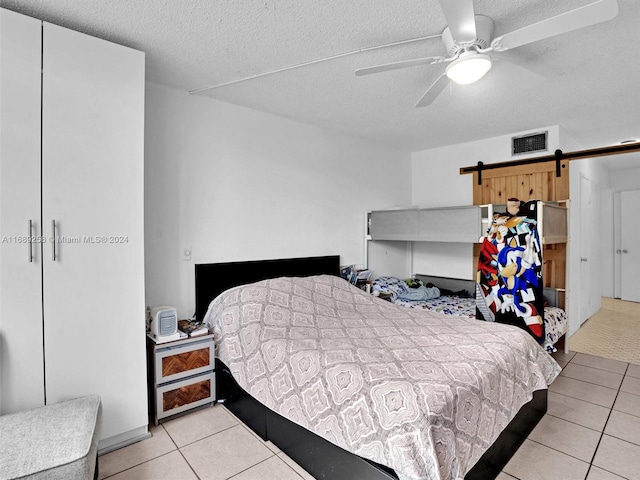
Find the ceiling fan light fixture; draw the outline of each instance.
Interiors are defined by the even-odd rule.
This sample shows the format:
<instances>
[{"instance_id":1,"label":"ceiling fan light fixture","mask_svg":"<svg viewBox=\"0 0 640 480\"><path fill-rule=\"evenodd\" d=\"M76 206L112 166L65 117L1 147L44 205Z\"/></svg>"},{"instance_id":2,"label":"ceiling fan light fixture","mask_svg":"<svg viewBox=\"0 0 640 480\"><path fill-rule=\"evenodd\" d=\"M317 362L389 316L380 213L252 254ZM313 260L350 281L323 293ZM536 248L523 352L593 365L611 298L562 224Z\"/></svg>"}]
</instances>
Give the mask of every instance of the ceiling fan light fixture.
<instances>
[{"instance_id":1,"label":"ceiling fan light fixture","mask_svg":"<svg viewBox=\"0 0 640 480\"><path fill-rule=\"evenodd\" d=\"M492 65L490 57L484 54L480 54L473 52L465 52L457 59L448 65L445 72L448 78L457 83L465 85L473 83L479 80L490 70Z\"/></svg>"}]
</instances>

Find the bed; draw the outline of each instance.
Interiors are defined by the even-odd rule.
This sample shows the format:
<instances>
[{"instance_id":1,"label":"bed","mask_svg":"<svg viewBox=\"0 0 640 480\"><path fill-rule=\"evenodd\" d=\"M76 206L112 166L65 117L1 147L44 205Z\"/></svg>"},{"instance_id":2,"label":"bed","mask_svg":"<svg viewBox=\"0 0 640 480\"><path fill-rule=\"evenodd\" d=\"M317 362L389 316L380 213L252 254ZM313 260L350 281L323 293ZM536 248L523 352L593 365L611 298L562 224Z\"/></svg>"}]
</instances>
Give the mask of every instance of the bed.
<instances>
[{"instance_id":1,"label":"bed","mask_svg":"<svg viewBox=\"0 0 640 480\"><path fill-rule=\"evenodd\" d=\"M546 388L561 369L529 336L510 327L398 307L377 299L339 278L338 257L313 257L278 261L196 265L197 317L206 321L216 334L217 351L216 368L217 396L228 408L264 439L269 439L316 478L332 479L376 479L440 478L494 479L546 410ZM436 374L446 365L453 383L447 386ZM493 371L483 376L469 365L492 364ZM225 275L233 268L232 289L224 290ZM439 365L428 355L449 359ZM489 399L478 401L482 390L489 392ZM453 400L428 404L425 398ZM403 343L408 335L413 341L413 348ZM240 277L249 285L237 286ZM478 340L487 347L481 354ZM474 404L484 410L474 412Z\"/></svg>"},{"instance_id":2,"label":"bed","mask_svg":"<svg viewBox=\"0 0 640 480\"><path fill-rule=\"evenodd\" d=\"M396 277L384 276L372 280L372 292L395 304L410 308L415 308L467 318L476 318L477 300L475 296L475 281L469 280L431 276L417 274L414 279L429 287L426 294L415 300L416 294L412 294L413 289L406 281ZM556 345L568 330L568 324L566 311L557 305L562 303L557 289L545 288L544 293L545 302L543 319L545 328L544 348L550 353L557 351ZM431 293L431 288L437 289L437 294Z\"/></svg>"}]
</instances>

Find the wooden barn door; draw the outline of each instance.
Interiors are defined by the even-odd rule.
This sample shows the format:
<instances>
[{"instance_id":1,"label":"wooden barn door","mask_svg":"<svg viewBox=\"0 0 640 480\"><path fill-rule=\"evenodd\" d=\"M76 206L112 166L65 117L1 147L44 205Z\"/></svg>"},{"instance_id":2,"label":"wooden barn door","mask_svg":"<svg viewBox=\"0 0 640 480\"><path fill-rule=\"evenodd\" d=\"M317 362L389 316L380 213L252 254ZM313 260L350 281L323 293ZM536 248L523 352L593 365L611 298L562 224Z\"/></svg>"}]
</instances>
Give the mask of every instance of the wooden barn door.
<instances>
[{"instance_id":1,"label":"wooden barn door","mask_svg":"<svg viewBox=\"0 0 640 480\"><path fill-rule=\"evenodd\" d=\"M533 199L547 201L557 201L569 199L569 162L565 159L561 164L561 176L557 178L555 160L542 163L514 166L481 171L482 184L478 186L478 172L473 172L473 203L479 205L492 203L497 204L505 204L508 198L514 197L524 201Z\"/></svg>"}]
</instances>

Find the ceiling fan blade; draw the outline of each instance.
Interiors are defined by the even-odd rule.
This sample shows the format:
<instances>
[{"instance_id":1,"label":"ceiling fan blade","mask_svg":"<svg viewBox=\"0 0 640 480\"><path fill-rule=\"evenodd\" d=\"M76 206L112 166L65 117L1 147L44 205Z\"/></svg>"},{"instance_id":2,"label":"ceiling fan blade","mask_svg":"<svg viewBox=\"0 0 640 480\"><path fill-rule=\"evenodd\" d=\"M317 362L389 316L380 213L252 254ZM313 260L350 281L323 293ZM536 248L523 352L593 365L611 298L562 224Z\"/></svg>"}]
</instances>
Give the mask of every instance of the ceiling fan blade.
<instances>
[{"instance_id":1,"label":"ceiling fan blade","mask_svg":"<svg viewBox=\"0 0 640 480\"><path fill-rule=\"evenodd\" d=\"M476 27L473 0L441 0L440 4L452 36L455 42L459 43L470 42L476 39Z\"/></svg>"},{"instance_id":2,"label":"ceiling fan blade","mask_svg":"<svg viewBox=\"0 0 640 480\"><path fill-rule=\"evenodd\" d=\"M429 105L433 102L449 83L449 78L443 73L429 88L415 106L416 108L423 107Z\"/></svg>"},{"instance_id":3,"label":"ceiling fan blade","mask_svg":"<svg viewBox=\"0 0 640 480\"><path fill-rule=\"evenodd\" d=\"M439 56L434 57L430 57L407 60L360 69L355 71L355 76L360 76L382 72L392 70L424 65L435 64L443 62L446 58Z\"/></svg>"},{"instance_id":4,"label":"ceiling fan blade","mask_svg":"<svg viewBox=\"0 0 640 480\"><path fill-rule=\"evenodd\" d=\"M615 17L618 12L617 0L601 0L528 26L496 38L492 43L493 50L502 51L514 48L540 40L606 21Z\"/></svg>"}]
</instances>

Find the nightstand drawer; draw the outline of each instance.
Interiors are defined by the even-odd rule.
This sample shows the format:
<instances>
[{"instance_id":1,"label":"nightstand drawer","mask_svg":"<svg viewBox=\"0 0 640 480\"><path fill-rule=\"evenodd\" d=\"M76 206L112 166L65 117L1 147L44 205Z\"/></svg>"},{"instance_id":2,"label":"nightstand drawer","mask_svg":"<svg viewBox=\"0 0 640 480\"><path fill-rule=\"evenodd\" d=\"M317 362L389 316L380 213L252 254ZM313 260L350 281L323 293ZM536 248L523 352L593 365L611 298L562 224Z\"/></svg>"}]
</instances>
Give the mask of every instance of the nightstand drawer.
<instances>
[{"instance_id":1,"label":"nightstand drawer","mask_svg":"<svg viewBox=\"0 0 640 480\"><path fill-rule=\"evenodd\" d=\"M156 351L155 368L155 379L156 385L205 372L213 370L214 366L214 345L212 339L208 338L201 341L190 343L186 345L163 348Z\"/></svg>"},{"instance_id":2,"label":"nightstand drawer","mask_svg":"<svg viewBox=\"0 0 640 480\"><path fill-rule=\"evenodd\" d=\"M215 372L210 372L204 374L177 381L161 386L156 389L156 410L158 419L186 411L192 408L211 403L215 401Z\"/></svg>"}]
</instances>

